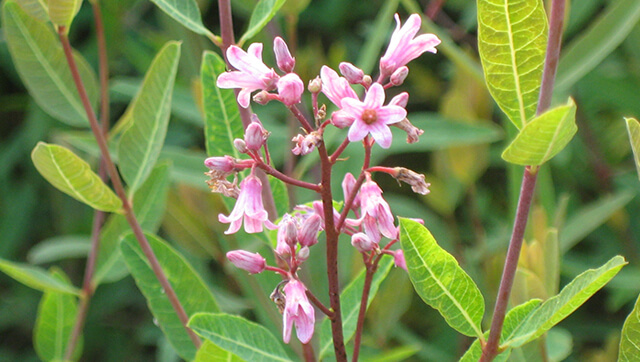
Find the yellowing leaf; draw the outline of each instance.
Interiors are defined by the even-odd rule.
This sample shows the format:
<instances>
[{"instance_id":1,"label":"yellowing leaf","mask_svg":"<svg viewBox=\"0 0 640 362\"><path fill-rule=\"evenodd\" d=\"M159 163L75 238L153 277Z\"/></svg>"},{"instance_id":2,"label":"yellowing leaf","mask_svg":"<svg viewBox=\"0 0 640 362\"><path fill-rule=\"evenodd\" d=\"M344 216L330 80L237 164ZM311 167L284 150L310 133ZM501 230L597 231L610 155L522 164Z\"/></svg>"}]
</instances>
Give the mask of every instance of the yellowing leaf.
<instances>
[{"instance_id":1,"label":"yellowing leaf","mask_svg":"<svg viewBox=\"0 0 640 362\"><path fill-rule=\"evenodd\" d=\"M48 9L49 17L51 21L54 25L67 27L67 30L80 8L82 4L82 0L49 0L48 5Z\"/></svg>"}]
</instances>

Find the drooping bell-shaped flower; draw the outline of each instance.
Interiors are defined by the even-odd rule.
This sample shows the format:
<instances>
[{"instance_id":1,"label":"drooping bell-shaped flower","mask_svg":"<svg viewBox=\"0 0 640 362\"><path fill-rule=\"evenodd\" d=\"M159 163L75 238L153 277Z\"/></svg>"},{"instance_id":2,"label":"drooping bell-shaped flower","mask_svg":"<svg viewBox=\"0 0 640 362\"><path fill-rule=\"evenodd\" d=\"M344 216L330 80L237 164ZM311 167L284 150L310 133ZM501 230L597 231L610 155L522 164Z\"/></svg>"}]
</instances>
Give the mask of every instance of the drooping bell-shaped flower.
<instances>
[{"instance_id":1,"label":"drooping bell-shaped flower","mask_svg":"<svg viewBox=\"0 0 640 362\"><path fill-rule=\"evenodd\" d=\"M265 270L266 266L266 260L258 253L253 253L243 250L233 250L226 254L227 259L237 267L241 269L245 270L252 274L260 273Z\"/></svg>"},{"instance_id":2,"label":"drooping bell-shaped flower","mask_svg":"<svg viewBox=\"0 0 640 362\"><path fill-rule=\"evenodd\" d=\"M361 205L361 209L362 215L360 220L363 224L365 232L372 240L379 241L382 235L390 239L397 239L398 231L394 224L394 218L389 205L382 196L382 191L378 185L367 175L367 179L363 184L360 191Z\"/></svg>"},{"instance_id":3,"label":"drooping bell-shaped flower","mask_svg":"<svg viewBox=\"0 0 640 362\"><path fill-rule=\"evenodd\" d=\"M264 208L261 192L262 192L262 182L252 173L242 181L240 185L240 192L234 208L229 216L219 214L218 218L221 223L230 223L229 229L224 234L233 234L239 230L244 220L244 228L247 233L255 233L263 231L263 225L270 229L275 229L276 227L268 218L267 212Z\"/></svg>"},{"instance_id":4,"label":"drooping bell-shaped flower","mask_svg":"<svg viewBox=\"0 0 640 362\"><path fill-rule=\"evenodd\" d=\"M286 299L283 315L283 339L285 343L289 343L291 335L293 324L295 324L297 337L304 344L308 343L311 339L314 332L315 312L306 295L306 288L302 282L292 279L283 288Z\"/></svg>"},{"instance_id":5,"label":"drooping bell-shaped flower","mask_svg":"<svg viewBox=\"0 0 640 362\"><path fill-rule=\"evenodd\" d=\"M241 88L237 98L239 104L244 108L249 107L251 92L258 90L274 90L279 77L272 68L267 67L262 60L262 43L254 43L249 46L247 52L236 46L230 46L227 51L227 58L230 64L237 70L223 73L217 78L217 86L221 88Z\"/></svg>"}]
</instances>

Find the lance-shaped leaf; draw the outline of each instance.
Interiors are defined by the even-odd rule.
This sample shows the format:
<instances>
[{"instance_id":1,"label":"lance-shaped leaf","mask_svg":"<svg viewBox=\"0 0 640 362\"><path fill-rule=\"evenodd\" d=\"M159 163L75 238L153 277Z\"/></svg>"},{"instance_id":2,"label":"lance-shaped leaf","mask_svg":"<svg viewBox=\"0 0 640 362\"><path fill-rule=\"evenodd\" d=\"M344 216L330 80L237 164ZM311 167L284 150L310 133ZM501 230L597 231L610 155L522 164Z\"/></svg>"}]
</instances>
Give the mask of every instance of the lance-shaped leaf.
<instances>
[{"instance_id":1,"label":"lance-shaped leaf","mask_svg":"<svg viewBox=\"0 0 640 362\"><path fill-rule=\"evenodd\" d=\"M488 88L497 103L516 127L521 128L535 115L545 55L548 29L547 19L542 0L484 0L478 2L478 46Z\"/></svg>"},{"instance_id":2,"label":"lance-shaped leaf","mask_svg":"<svg viewBox=\"0 0 640 362\"><path fill-rule=\"evenodd\" d=\"M244 360L230 352L223 349L219 347L209 340L205 340L201 347L199 348L195 358L194 362L243 362Z\"/></svg>"},{"instance_id":3,"label":"lance-shaped leaf","mask_svg":"<svg viewBox=\"0 0 640 362\"><path fill-rule=\"evenodd\" d=\"M264 28L275 15L285 2L287 0L260 0L256 5L251 15L247 31L242 36L238 43L239 44L243 44L243 43L257 34Z\"/></svg>"},{"instance_id":4,"label":"lance-shaped leaf","mask_svg":"<svg viewBox=\"0 0 640 362\"><path fill-rule=\"evenodd\" d=\"M180 356L187 360L194 360L197 350L175 312L166 294L157 279L147 259L134 235L129 233L122 241L120 246L123 257L136 283L146 299L151 311L165 335ZM165 242L156 236L149 234L145 234L153 251L157 258L186 313L189 317L199 312L218 312L219 308L212 294L197 273L186 260Z\"/></svg>"},{"instance_id":5,"label":"lance-shaped leaf","mask_svg":"<svg viewBox=\"0 0 640 362\"><path fill-rule=\"evenodd\" d=\"M201 13L195 0L152 0L159 8L184 26L196 33L212 38L213 34L203 25L201 18Z\"/></svg>"},{"instance_id":6,"label":"lance-shaped leaf","mask_svg":"<svg viewBox=\"0 0 640 362\"><path fill-rule=\"evenodd\" d=\"M522 321L536 308L540 305L541 300L537 299L532 299L509 310L505 317L500 341L506 340L505 336L509 336ZM461 357L460 362L475 362L481 359L480 358L482 353L482 348L478 339L476 339L469 348L465 354ZM508 357L510 353L510 349L509 349L497 355L494 361L505 361ZM484 335L486 340L489 334L488 330Z\"/></svg>"},{"instance_id":7,"label":"lance-shaped leaf","mask_svg":"<svg viewBox=\"0 0 640 362\"><path fill-rule=\"evenodd\" d=\"M201 77L203 96L203 101L205 120L205 143L207 155L212 156L217 156L230 155L236 158L240 156L233 144L234 139L243 137L243 128L235 97L234 91L230 89L221 89L217 87L216 82L218 76L226 71L226 66L225 61L217 54L206 50L203 56L201 71Z\"/></svg>"},{"instance_id":8,"label":"lance-shaped leaf","mask_svg":"<svg viewBox=\"0 0 640 362\"><path fill-rule=\"evenodd\" d=\"M355 279L350 282L344 289L341 294L341 305L343 321L343 331L345 343L348 343L355 333L362 295L366 271L362 270ZM387 276L393 264L393 258L389 257L383 257L376 272L373 277L369 296L367 302L367 307L371 304L382 282ZM324 318L319 328L320 334L320 343L319 358L321 359L331 352L333 352L333 344L330 319Z\"/></svg>"},{"instance_id":9,"label":"lance-shaped leaf","mask_svg":"<svg viewBox=\"0 0 640 362\"><path fill-rule=\"evenodd\" d=\"M36 290L57 292L76 295L80 296L80 291L68 282L57 279L53 277L43 269L32 265L12 262L6 260L0 259L0 270L12 278L21 283Z\"/></svg>"},{"instance_id":10,"label":"lance-shaped leaf","mask_svg":"<svg viewBox=\"0 0 640 362\"><path fill-rule=\"evenodd\" d=\"M129 187L129 192L133 193L148 177L157 160L166 135L170 114L172 94L180 53L180 42L168 42L156 56L145 76L142 86L131 108L132 122L123 134L118 145L118 153L120 165L120 170Z\"/></svg>"},{"instance_id":11,"label":"lance-shaped leaf","mask_svg":"<svg viewBox=\"0 0 640 362\"><path fill-rule=\"evenodd\" d=\"M44 23L30 16L13 0L4 1L2 21L4 32L15 67L30 94L39 106L51 116L61 121L74 126L87 126L88 122L86 114L81 102L59 40L55 37L50 28ZM80 54L74 52L74 57L91 103L95 105L98 98L98 89L96 77L92 69Z\"/></svg>"},{"instance_id":12,"label":"lance-shaped leaf","mask_svg":"<svg viewBox=\"0 0 640 362\"><path fill-rule=\"evenodd\" d=\"M48 11L48 5L46 0L16 0L22 9L27 13L40 21L45 22L49 20Z\"/></svg>"},{"instance_id":13,"label":"lance-shaped leaf","mask_svg":"<svg viewBox=\"0 0 640 362\"><path fill-rule=\"evenodd\" d=\"M400 239L405 255L409 276L416 291L425 302L440 312L450 326L466 336L482 336L481 323L485 307L483 298L477 286L459 265L455 258L439 246L427 228L415 221L400 218Z\"/></svg>"},{"instance_id":14,"label":"lance-shaped leaf","mask_svg":"<svg viewBox=\"0 0 640 362\"><path fill-rule=\"evenodd\" d=\"M620 342L618 362L636 361L640 355L640 296L638 298L633 309L626 319L622 329L622 334L620 338Z\"/></svg>"},{"instance_id":15,"label":"lance-shaped leaf","mask_svg":"<svg viewBox=\"0 0 640 362\"><path fill-rule=\"evenodd\" d=\"M636 119L632 118L625 118L626 123L631 145L631 147L634 157L635 163L639 178L640 178L640 123Z\"/></svg>"},{"instance_id":16,"label":"lance-shaped leaf","mask_svg":"<svg viewBox=\"0 0 640 362\"><path fill-rule=\"evenodd\" d=\"M249 321L241 317L220 313L216 314L212 313L198 313L191 317L188 326L193 329L196 333L228 351L247 361L280 361L290 361L285 352L280 341L264 327Z\"/></svg>"},{"instance_id":17,"label":"lance-shaped leaf","mask_svg":"<svg viewBox=\"0 0 640 362\"><path fill-rule=\"evenodd\" d=\"M60 361L64 360L66 350L77 315L77 300L76 296L70 294L52 291L46 291L41 300L38 310L34 332L34 346L37 353L41 360L46 361ZM70 284L68 277L60 270L56 269L51 271L51 276L63 283ZM81 343L77 343L75 353L77 359L81 351Z\"/></svg>"},{"instance_id":18,"label":"lance-shaped leaf","mask_svg":"<svg viewBox=\"0 0 640 362\"><path fill-rule=\"evenodd\" d=\"M63 26L67 27L66 31L68 32L68 28L79 10L82 4L82 0L48 0L48 9L49 17L52 23L57 26Z\"/></svg>"},{"instance_id":19,"label":"lance-shaped leaf","mask_svg":"<svg viewBox=\"0 0 640 362\"><path fill-rule=\"evenodd\" d=\"M95 209L107 212L120 212L123 203L110 188L91 169L89 164L69 150L61 146L39 142L31 153L32 160L39 173L51 184L59 190Z\"/></svg>"},{"instance_id":20,"label":"lance-shaped leaf","mask_svg":"<svg viewBox=\"0 0 640 362\"><path fill-rule=\"evenodd\" d=\"M553 157L563 149L573 137L577 131L577 127L575 122L576 106L571 98L568 103L565 105L554 108L535 118L525 125L514 140L505 150L502 155L503 159L509 162L520 165L541 165Z\"/></svg>"},{"instance_id":21,"label":"lance-shaped leaf","mask_svg":"<svg viewBox=\"0 0 640 362\"><path fill-rule=\"evenodd\" d=\"M578 276L570 283L557 295L547 300L521 323L503 345L505 347L511 347L515 348L523 345L541 336L550 329L573 312L615 276L623 266L627 264L623 257L619 256L615 256L604 265L597 269L591 269L586 271Z\"/></svg>"}]
</instances>

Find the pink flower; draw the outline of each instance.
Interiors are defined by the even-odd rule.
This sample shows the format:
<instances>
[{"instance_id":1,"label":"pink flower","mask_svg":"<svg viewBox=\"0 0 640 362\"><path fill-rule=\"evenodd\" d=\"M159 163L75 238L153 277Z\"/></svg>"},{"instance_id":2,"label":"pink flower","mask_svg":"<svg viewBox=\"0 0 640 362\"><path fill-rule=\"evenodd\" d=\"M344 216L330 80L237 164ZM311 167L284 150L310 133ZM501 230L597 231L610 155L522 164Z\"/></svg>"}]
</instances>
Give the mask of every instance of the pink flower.
<instances>
[{"instance_id":1,"label":"pink flower","mask_svg":"<svg viewBox=\"0 0 640 362\"><path fill-rule=\"evenodd\" d=\"M266 131L259 122L252 122L245 131L244 141L246 146L248 150L257 151L261 149L266 142L269 135L269 132Z\"/></svg>"},{"instance_id":2,"label":"pink flower","mask_svg":"<svg viewBox=\"0 0 640 362\"><path fill-rule=\"evenodd\" d=\"M341 108L342 107L341 103L343 99L348 98L358 99L358 97L355 91L351 87L348 81L344 77L340 77L336 71L324 65L321 69L322 91L332 103Z\"/></svg>"},{"instance_id":3,"label":"pink flower","mask_svg":"<svg viewBox=\"0 0 640 362\"><path fill-rule=\"evenodd\" d=\"M406 262L403 251L402 249L398 249L393 253L395 266L400 267L406 271L408 271L407 268Z\"/></svg>"},{"instance_id":4,"label":"pink flower","mask_svg":"<svg viewBox=\"0 0 640 362\"><path fill-rule=\"evenodd\" d=\"M342 184L342 186L345 202L349 197L354 190L356 183L356 179L351 173L347 172L344 177ZM359 191L356 195L352 204L352 208L360 208L360 196Z\"/></svg>"},{"instance_id":5,"label":"pink flower","mask_svg":"<svg viewBox=\"0 0 640 362\"><path fill-rule=\"evenodd\" d=\"M318 233L322 227L322 219L320 215L315 213L310 216L303 222L301 227L298 231L298 240L301 245L307 247L314 245L318 242Z\"/></svg>"},{"instance_id":6,"label":"pink flower","mask_svg":"<svg viewBox=\"0 0 640 362\"><path fill-rule=\"evenodd\" d=\"M266 266L266 260L258 253L251 253L247 251L243 250L233 250L226 254L227 259L237 267L241 269L245 270L252 274L260 273L265 270Z\"/></svg>"},{"instance_id":7,"label":"pink flower","mask_svg":"<svg viewBox=\"0 0 640 362\"><path fill-rule=\"evenodd\" d=\"M371 251L378 248L378 243L370 238L367 234L363 233L356 233L352 234L351 243L359 252L363 253Z\"/></svg>"},{"instance_id":8,"label":"pink flower","mask_svg":"<svg viewBox=\"0 0 640 362\"><path fill-rule=\"evenodd\" d=\"M300 102L302 94L304 91L304 84L298 75L294 73L289 73L284 76L280 78L277 84L279 99L287 106L291 106Z\"/></svg>"},{"instance_id":9,"label":"pink flower","mask_svg":"<svg viewBox=\"0 0 640 362\"><path fill-rule=\"evenodd\" d=\"M357 99L351 98L344 98L342 101L342 110L338 111L341 116L353 118L354 120L349 130L348 135L349 141L353 142L361 140L370 133L376 142L383 148L389 148L392 141L392 134L388 125L402 121L406 117L407 113L405 109L399 106L391 104L392 105L383 106L385 95L383 87L378 83L374 83L369 89L363 102Z\"/></svg>"},{"instance_id":10,"label":"pink flower","mask_svg":"<svg viewBox=\"0 0 640 362\"><path fill-rule=\"evenodd\" d=\"M365 74L363 70L348 62L340 62L339 67L340 71L347 81L352 84L360 84L363 80Z\"/></svg>"},{"instance_id":11,"label":"pink flower","mask_svg":"<svg viewBox=\"0 0 640 362\"><path fill-rule=\"evenodd\" d=\"M314 332L315 314L313 306L309 302L305 293L306 289L303 283L297 280L293 279L286 284L283 289L286 296L286 300L283 315L283 339L285 343L289 343L293 324L295 323L297 338L304 344L308 343L311 339Z\"/></svg>"},{"instance_id":12,"label":"pink flower","mask_svg":"<svg viewBox=\"0 0 640 362\"><path fill-rule=\"evenodd\" d=\"M275 229L276 227L272 222L268 220L268 216L267 212L264 208L261 194L262 190L262 185L260 180L252 173L241 182L240 187L240 192L236 203L230 215L226 216L219 214L218 218L221 223L230 223L229 229L224 234L231 234L236 233L240 228L244 218L244 228L247 233L255 233L263 231L263 224L269 229Z\"/></svg>"},{"instance_id":13,"label":"pink flower","mask_svg":"<svg viewBox=\"0 0 640 362\"><path fill-rule=\"evenodd\" d=\"M401 23L398 14L395 14L396 23L396 28L391 37L387 50L380 60L380 72L383 77L389 76L397 69L405 65L425 52L437 53L435 47L440 44L440 40L435 34L423 34L413 38L421 28L421 19L419 15L413 14L408 18L404 26L401 27Z\"/></svg>"},{"instance_id":14,"label":"pink flower","mask_svg":"<svg viewBox=\"0 0 640 362\"><path fill-rule=\"evenodd\" d=\"M291 54L285 41L280 37L276 37L274 40L274 51L278 68L284 72L289 73L293 71L295 64L295 58Z\"/></svg>"},{"instance_id":15,"label":"pink flower","mask_svg":"<svg viewBox=\"0 0 640 362\"><path fill-rule=\"evenodd\" d=\"M237 98L239 104L244 108L249 107L251 93L256 90L274 90L279 77L273 69L267 67L262 61L262 44L258 43L250 44L247 52L236 46L230 46L227 51L227 58L230 64L238 70L222 73L217 80L217 86L221 88L241 88Z\"/></svg>"},{"instance_id":16,"label":"pink flower","mask_svg":"<svg viewBox=\"0 0 640 362\"><path fill-rule=\"evenodd\" d=\"M360 194L362 215L360 221L364 223L364 229L367 235L374 241L380 241L381 234L390 239L396 239L398 234L398 229L393 225L394 218L389 206L382 196L382 191L376 183L372 180L369 175L361 187Z\"/></svg>"}]
</instances>

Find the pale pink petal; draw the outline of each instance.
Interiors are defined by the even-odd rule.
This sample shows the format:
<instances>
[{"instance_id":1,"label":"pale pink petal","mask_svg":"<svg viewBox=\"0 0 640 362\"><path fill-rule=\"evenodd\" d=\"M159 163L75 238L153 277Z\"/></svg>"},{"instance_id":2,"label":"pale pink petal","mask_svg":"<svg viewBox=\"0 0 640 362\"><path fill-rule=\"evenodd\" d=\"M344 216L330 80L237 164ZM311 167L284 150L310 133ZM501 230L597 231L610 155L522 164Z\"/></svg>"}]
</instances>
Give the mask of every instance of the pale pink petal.
<instances>
[{"instance_id":1,"label":"pale pink petal","mask_svg":"<svg viewBox=\"0 0 640 362\"><path fill-rule=\"evenodd\" d=\"M246 88L241 90L238 94L237 99L239 105L244 108L248 108L249 104L250 104L251 96L252 89L246 89Z\"/></svg>"},{"instance_id":2,"label":"pale pink petal","mask_svg":"<svg viewBox=\"0 0 640 362\"><path fill-rule=\"evenodd\" d=\"M386 149L389 148L392 142L392 135L391 131L388 126L381 122L377 122L369 125L368 130L371 134L374 139L381 147Z\"/></svg>"},{"instance_id":3,"label":"pale pink petal","mask_svg":"<svg viewBox=\"0 0 640 362\"><path fill-rule=\"evenodd\" d=\"M253 43L248 47L247 52L248 54L256 58L261 61L262 61L262 57L263 45L262 43Z\"/></svg>"},{"instance_id":4,"label":"pale pink petal","mask_svg":"<svg viewBox=\"0 0 640 362\"><path fill-rule=\"evenodd\" d=\"M354 142L362 140L369 132L369 130L366 124L360 119L356 119L349 129L348 134L349 141Z\"/></svg>"},{"instance_id":5,"label":"pale pink petal","mask_svg":"<svg viewBox=\"0 0 640 362\"><path fill-rule=\"evenodd\" d=\"M383 105L385 99L385 95L384 88L378 83L374 83L369 89L366 94L363 104L366 109L375 109Z\"/></svg>"},{"instance_id":6,"label":"pale pink petal","mask_svg":"<svg viewBox=\"0 0 640 362\"><path fill-rule=\"evenodd\" d=\"M436 35L432 34L422 34L413 39L413 43L419 48L425 51L433 53L437 53L437 49L435 47L441 43L441 41Z\"/></svg>"},{"instance_id":7,"label":"pale pink petal","mask_svg":"<svg viewBox=\"0 0 640 362\"><path fill-rule=\"evenodd\" d=\"M349 98L343 98L342 101L342 111L356 118L361 118L362 114L366 108L364 103L357 99Z\"/></svg>"},{"instance_id":8,"label":"pale pink petal","mask_svg":"<svg viewBox=\"0 0 640 362\"><path fill-rule=\"evenodd\" d=\"M399 106L391 105L381 107L377 110L377 114L379 122L386 124L391 124L399 122L403 120L407 115L407 111L403 108Z\"/></svg>"}]
</instances>

